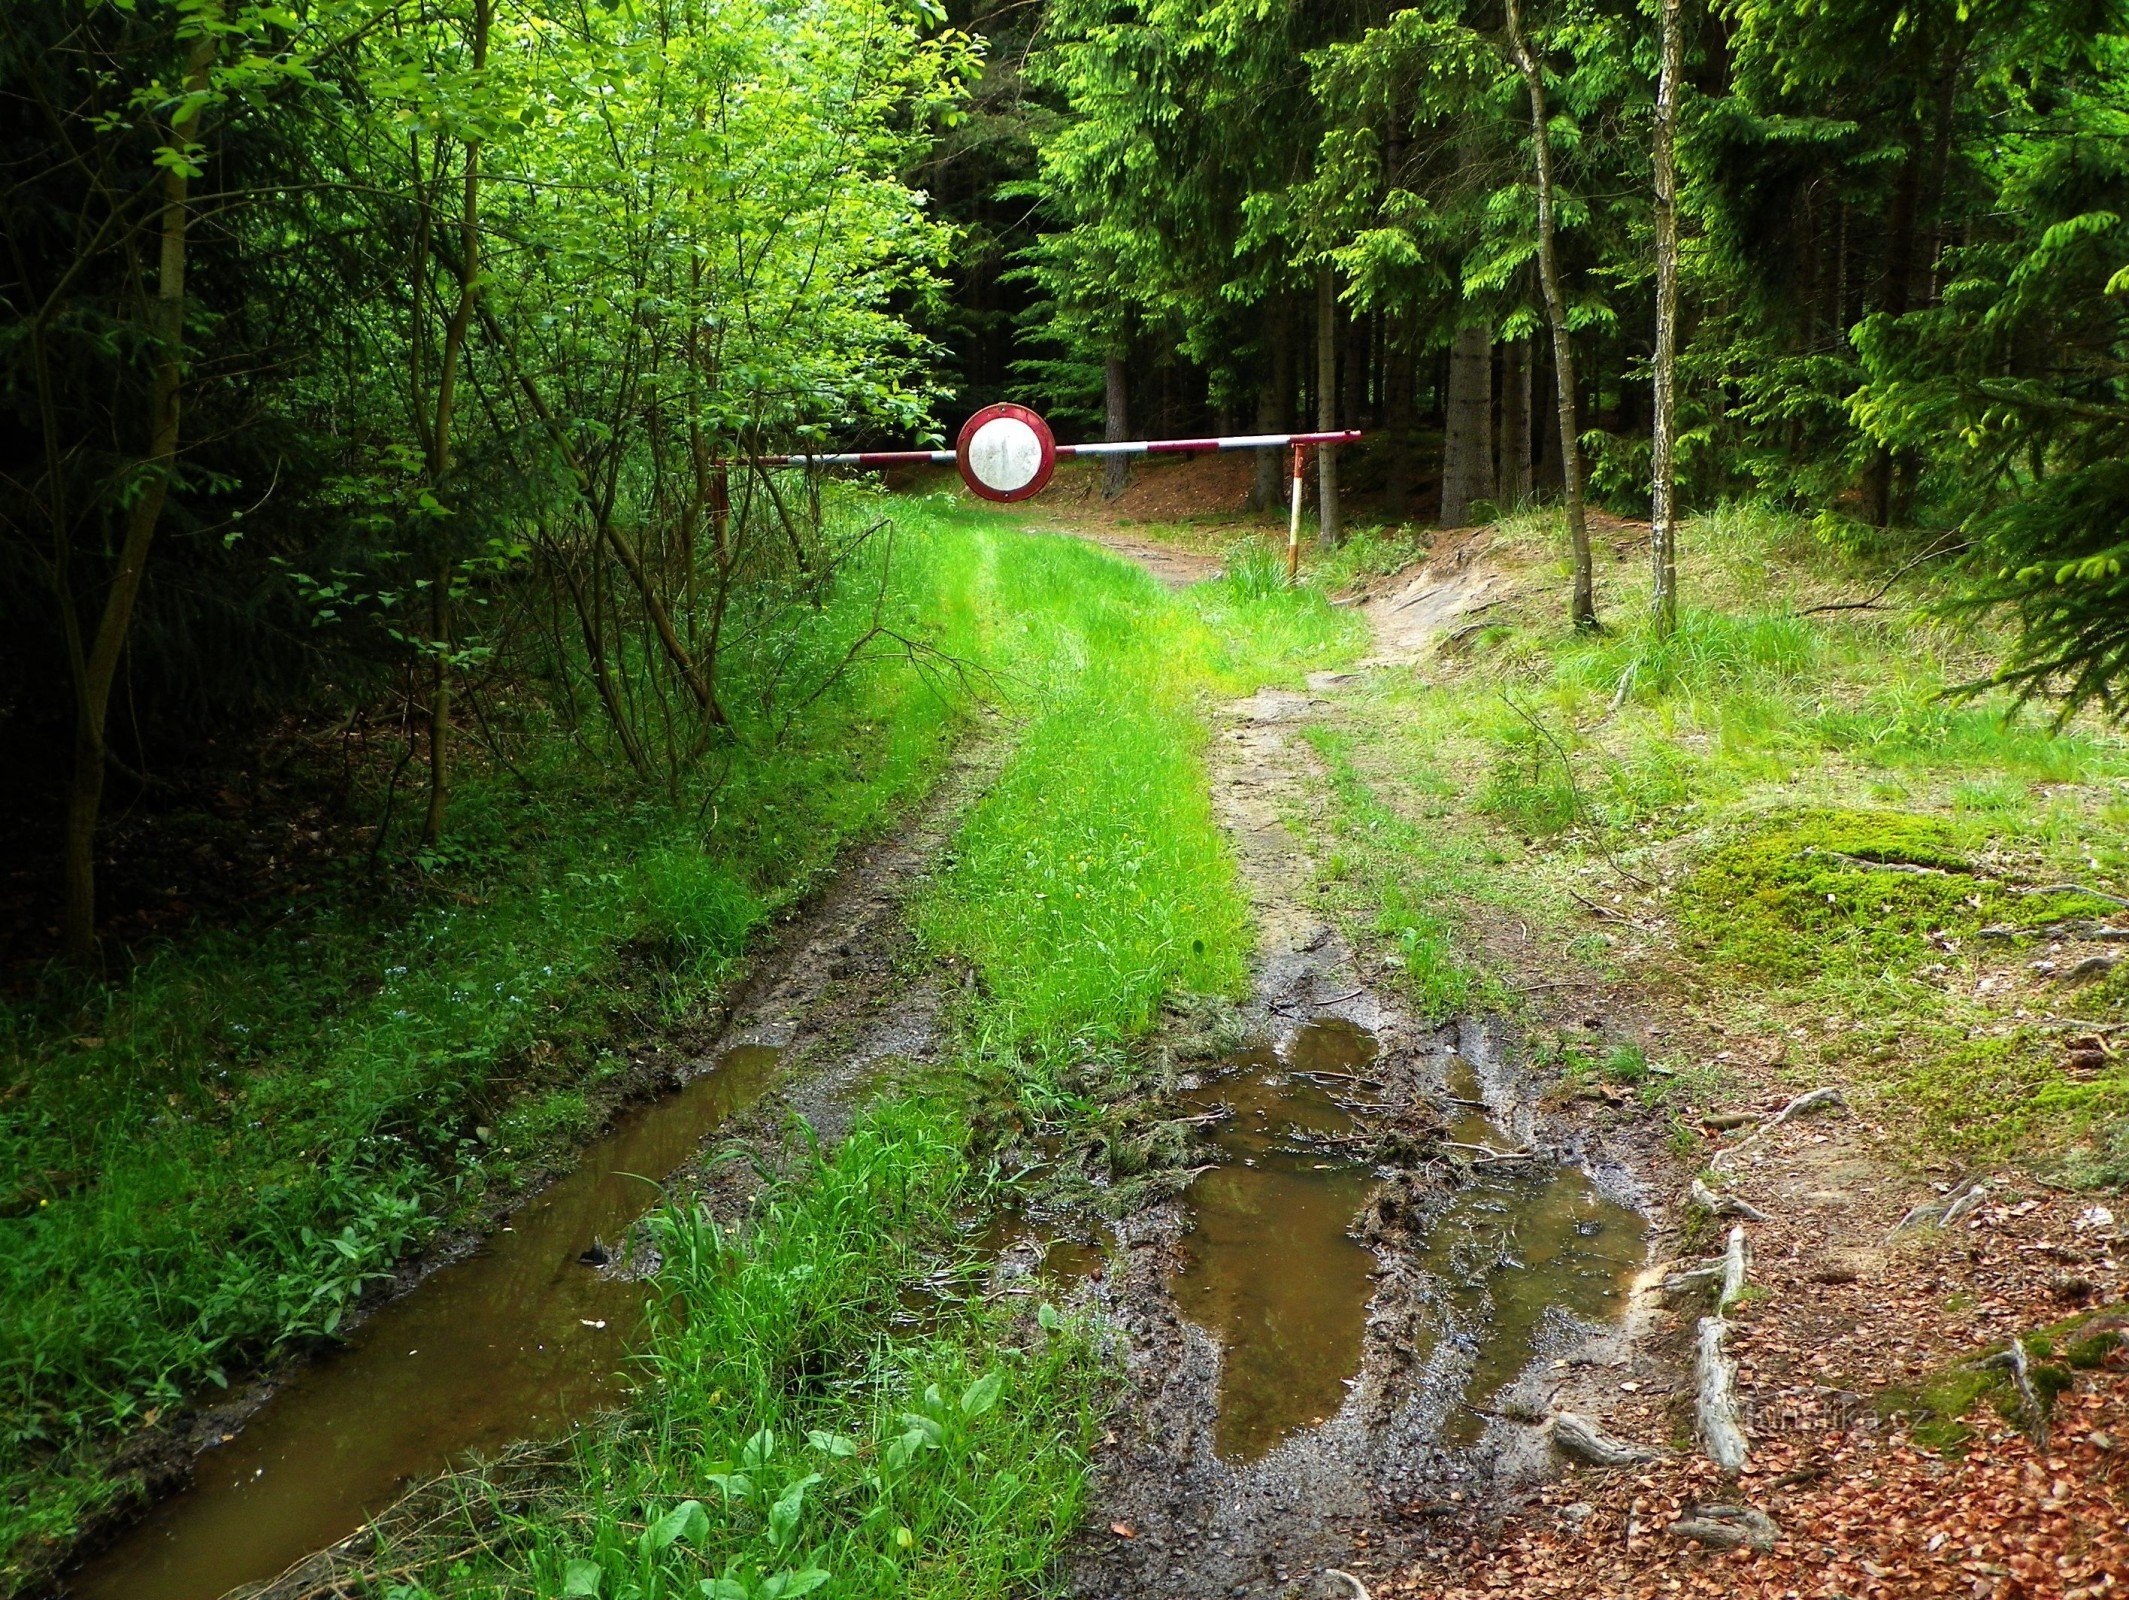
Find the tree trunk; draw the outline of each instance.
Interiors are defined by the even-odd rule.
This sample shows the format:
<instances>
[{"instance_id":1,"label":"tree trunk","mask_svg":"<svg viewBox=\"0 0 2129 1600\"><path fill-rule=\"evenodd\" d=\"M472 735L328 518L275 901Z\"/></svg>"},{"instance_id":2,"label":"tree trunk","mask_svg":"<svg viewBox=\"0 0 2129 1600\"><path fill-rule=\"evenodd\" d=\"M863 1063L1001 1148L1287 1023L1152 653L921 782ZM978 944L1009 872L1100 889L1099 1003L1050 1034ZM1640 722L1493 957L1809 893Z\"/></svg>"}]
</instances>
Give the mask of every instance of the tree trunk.
<instances>
[{"instance_id":1,"label":"tree trunk","mask_svg":"<svg viewBox=\"0 0 2129 1600\"><path fill-rule=\"evenodd\" d=\"M1675 630L1677 609L1675 457L1675 431L1678 299L1678 228L1674 155L1677 97L1682 65L1680 0L1659 0L1660 62L1653 149L1655 201L1657 298L1653 368L1652 487L1652 624L1659 639L1667 637Z\"/></svg>"},{"instance_id":2,"label":"tree trunk","mask_svg":"<svg viewBox=\"0 0 2129 1600\"><path fill-rule=\"evenodd\" d=\"M156 291L150 314L154 353L149 396L149 447L139 488L129 508L118 559L92 643L76 666L76 736L63 842L63 947L68 959L87 967L96 957L95 844L108 757L106 734L110 699L152 542L167 497L180 437L190 180L183 165L164 164L159 178L162 200ZM194 141L221 34L205 27L190 43L184 74L186 95L171 123L169 148L184 153Z\"/></svg>"},{"instance_id":3,"label":"tree trunk","mask_svg":"<svg viewBox=\"0 0 2129 1600\"><path fill-rule=\"evenodd\" d=\"M1531 496L1531 412L1532 390L1529 340L1516 338L1501 345L1501 380L1496 500L1502 512L1518 509Z\"/></svg>"},{"instance_id":4,"label":"tree trunk","mask_svg":"<svg viewBox=\"0 0 2129 1600\"><path fill-rule=\"evenodd\" d=\"M452 591L455 581L455 559L449 554L451 539L449 496L457 376L475 309L480 268L479 197L482 140L476 135L467 137L460 220L458 295L439 361L428 476L432 494L444 508L439 525L445 553L439 564L431 599L431 681L428 723L429 789L423 829L423 842L432 844L441 836L448 801L452 694ZM471 46L472 66L476 75L484 70L492 19L492 0L475 0Z\"/></svg>"},{"instance_id":5,"label":"tree trunk","mask_svg":"<svg viewBox=\"0 0 2129 1600\"><path fill-rule=\"evenodd\" d=\"M1387 319L1384 328L1383 422L1385 473L1385 507L1396 516L1410 515L1413 496L1412 449L1417 374L1402 319Z\"/></svg>"},{"instance_id":6,"label":"tree trunk","mask_svg":"<svg viewBox=\"0 0 2129 1600\"><path fill-rule=\"evenodd\" d=\"M1269 355L1269 373L1259 392L1256 426L1261 433L1270 434L1291 431L1294 375L1292 319L1283 298L1275 296L1267 312ZM1255 511L1282 507L1285 501L1287 453L1283 448L1256 450L1255 475L1250 504Z\"/></svg>"},{"instance_id":7,"label":"tree trunk","mask_svg":"<svg viewBox=\"0 0 2129 1600\"><path fill-rule=\"evenodd\" d=\"M1559 417L1559 455L1574 568L1571 615L1574 626L1582 630L1598 627L1593 592L1593 571L1586 515L1584 477L1579 447L1578 404L1572 342L1558 264L1554 186L1546 96L1541 70L1522 35L1519 0L1506 0L1506 23L1510 49L1525 82L1529 97L1539 230L1538 255L1540 278L1552 334Z\"/></svg>"},{"instance_id":8,"label":"tree trunk","mask_svg":"<svg viewBox=\"0 0 2129 1600\"><path fill-rule=\"evenodd\" d=\"M1344 328L1344 358L1341 376L1341 397L1340 414L1345 427L1361 428L1369 412L1368 380L1371 349L1369 318L1357 315L1346 318Z\"/></svg>"},{"instance_id":9,"label":"tree trunk","mask_svg":"<svg viewBox=\"0 0 2129 1600\"><path fill-rule=\"evenodd\" d=\"M1534 496L1547 499L1564 495L1564 479L1560 465L1558 407L1548 399L1548 403L1534 404L1533 415L1534 434L1532 479ZM1551 397L1556 390L1556 375L1553 368L1550 342L1548 338L1531 344L1532 386L1534 401L1540 396Z\"/></svg>"},{"instance_id":10,"label":"tree trunk","mask_svg":"<svg viewBox=\"0 0 2129 1600\"><path fill-rule=\"evenodd\" d=\"M1450 345L1439 522L1444 529L1469 526L1473 503L1485 499L1493 492L1491 328L1482 322L1459 326Z\"/></svg>"},{"instance_id":11,"label":"tree trunk","mask_svg":"<svg viewBox=\"0 0 2129 1600\"><path fill-rule=\"evenodd\" d=\"M1334 270L1327 262L1319 267L1317 290L1317 430L1330 431L1337 427L1337 304ZM1337 546L1341 532L1337 447L1327 446L1316 449L1319 483L1319 547L1327 549Z\"/></svg>"},{"instance_id":12,"label":"tree trunk","mask_svg":"<svg viewBox=\"0 0 2129 1600\"><path fill-rule=\"evenodd\" d=\"M1122 350L1109 353L1105 363L1105 415L1104 438L1106 442L1117 442L1129 438L1125 358ZM1105 498L1113 499L1122 493L1128 484L1129 466L1127 457L1116 455L1103 458L1103 493Z\"/></svg>"}]
</instances>

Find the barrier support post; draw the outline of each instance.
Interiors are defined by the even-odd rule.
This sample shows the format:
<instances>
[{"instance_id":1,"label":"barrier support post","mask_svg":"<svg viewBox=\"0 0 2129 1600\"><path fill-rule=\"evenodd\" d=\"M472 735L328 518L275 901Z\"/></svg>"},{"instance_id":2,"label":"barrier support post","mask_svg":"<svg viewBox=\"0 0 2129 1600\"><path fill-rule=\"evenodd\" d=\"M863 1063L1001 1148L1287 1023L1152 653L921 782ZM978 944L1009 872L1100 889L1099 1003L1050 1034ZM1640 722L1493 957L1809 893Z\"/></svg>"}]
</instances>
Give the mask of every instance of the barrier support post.
<instances>
[{"instance_id":1,"label":"barrier support post","mask_svg":"<svg viewBox=\"0 0 2129 1600\"><path fill-rule=\"evenodd\" d=\"M1297 443L1293 447L1293 465L1288 553L1288 582L1290 587L1298 585L1298 566L1302 510L1309 446Z\"/></svg>"}]
</instances>

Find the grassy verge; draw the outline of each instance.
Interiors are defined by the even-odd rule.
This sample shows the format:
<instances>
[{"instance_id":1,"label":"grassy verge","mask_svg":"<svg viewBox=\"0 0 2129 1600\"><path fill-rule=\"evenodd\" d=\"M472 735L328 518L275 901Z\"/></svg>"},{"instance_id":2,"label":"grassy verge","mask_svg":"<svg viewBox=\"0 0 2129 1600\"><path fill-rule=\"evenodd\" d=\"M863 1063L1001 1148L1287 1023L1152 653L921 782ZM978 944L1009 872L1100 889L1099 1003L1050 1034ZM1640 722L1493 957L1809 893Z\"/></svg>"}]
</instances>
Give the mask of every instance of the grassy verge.
<instances>
[{"instance_id":1,"label":"grassy verge","mask_svg":"<svg viewBox=\"0 0 2129 1600\"><path fill-rule=\"evenodd\" d=\"M1015 1324L974 1296L954 1243L958 1214L980 1201L983 1185L949 1095L906 1099L869 1111L840 1146L776 1182L754 1220L733 1232L686 1208L659 1215L662 1309L645 1353L647 1382L630 1408L581 1430L566 1461L452 1479L453 1504L427 1517L419 1544L386 1549L379 1564L419 1574L397 1596L599 1595L617 1600L781 1600L795 1595L985 1597L1040 1588L1079 1518L1097 1372L1089 1344L1054 1315ZM908 1306L919 1283L932 1310L919 1327Z\"/></svg>"},{"instance_id":2,"label":"grassy verge","mask_svg":"<svg viewBox=\"0 0 2129 1600\"><path fill-rule=\"evenodd\" d=\"M2080 988L2065 975L2086 950L2079 933L2119 909L2090 895L2029 893L2069 882L2119 895L2129 874L2129 743L2100 726L2050 727L2041 713L1947 692L1987 672L1990 637L1949 627L1926 604L1812 613L1810 607L1877 588L1870 568L1816 542L1804 524L1742 508L1698 518L1685 536L1686 602L1677 634L1659 643L1645 631L1642 551L1606 551L1601 595L1613 628L1593 637L1566 628L1556 529L1540 518L1506 525L1491 553L1512 575L1512 597L1485 614L1488 626L1446 657L1383 681L1318 741L1331 766L1338 858L1353 909L1405 946L1417 999L1453 1009L1476 970L1529 981L1562 960L1656 998L1686 1025L1650 1049L1688 1068L1729 1047L1783 1062L1796 1081L1839 1081L1861 1092L1926 1149L1970 1159L2060 1159L2094 1179L2129 1179L2129 1069L2066 1049L2071 1022L2120 1022L2129 993L2121 973Z\"/></svg>"}]
</instances>

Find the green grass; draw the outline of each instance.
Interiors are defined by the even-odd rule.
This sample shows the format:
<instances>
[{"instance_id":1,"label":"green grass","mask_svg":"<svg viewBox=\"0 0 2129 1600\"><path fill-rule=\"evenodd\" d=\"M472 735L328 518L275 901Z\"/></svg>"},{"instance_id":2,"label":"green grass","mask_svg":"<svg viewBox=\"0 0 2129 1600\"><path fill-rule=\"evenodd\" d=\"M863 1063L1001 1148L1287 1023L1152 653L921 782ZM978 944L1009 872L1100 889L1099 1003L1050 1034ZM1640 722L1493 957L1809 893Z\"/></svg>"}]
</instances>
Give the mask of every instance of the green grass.
<instances>
[{"instance_id":1,"label":"green grass","mask_svg":"<svg viewBox=\"0 0 2129 1600\"><path fill-rule=\"evenodd\" d=\"M579 1431L567 1458L542 1470L458 1478L455 1514L427 1527L423 1542L383 1553L379 1565L412 1564L419 1577L398 1596L600 1595L613 1600L777 1600L784 1595L986 1597L1041 1588L1081 1512L1099 1372L1078 1330L1051 1315L1016 1326L974 1294L971 1274L942 1278L938 1264L963 1260L954 1244L956 1216L984 1196L951 1093L896 1102L867 1113L840 1146L775 1182L754 1220L729 1232L689 1208L665 1211L653 1223L664 1258L643 1386L626 1410ZM436 1560L462 1528L474 1533L479 1559ZM918 1282L933 1295L933 1313L916 1329L905 1308Z\"/></svg>"},{"instance_id":2,"label":"green grass","mask_svg":"<svg viewBox=\"0 0 2129 1600\"><path fill-rule=\"evenodd\" d=\"M1555 513L1512 518L1496 535L1495 555L1518 574L1517 591L1454 656L1426 667L1427 687L1395 676L1350 699L1342 726L1321 733L1343 863L1384 933L1437 952L1449 941L1484 968L1476 928L1535 930L1534 963L1570 960L1595 976L1645 983L1735 1037L1757 1035L1786 1055L1798 1080L1845 1082L1923 1145L1972 1157L2030 1156L2096 1174L2129 1166L2129 1071L2067 1076L2058 1037L2039 1025L2050 1011L2102 1021L2129 1015L2129 981L2072 992L2036 985L2032 938L1981 937L1983 927L2029 928L2115 909L2082 896L2024 896L2019 889L2073 882L2119 894L2129 879L2129 743L2102 725L2050 726L2044 711L1950 692L1986 673L1992 636L1943 625L1920 590L1895 591L1884 610L1810 613L1809 606L1873 592L1882 578L1865 561L1817 541L1806 522L1734 506L1693 520L1684 532L1681 626L1660 642L1645 627L1644 552L1616 560L1599 539L1600 634L1575 633L1565 622L1565 556Z\"/></svg>"},{"instance_id":3,"label":"green grass","mask_svg":"<svg viewBox=\"0 0 2129 1600\"><path fill-rule=\"evenodd\" d=\"M634 798L555 733L526 740L530 787L469 767L455 801L447 850L399 865L383 893L365 888L354 869L248 924L175 937L109 988L53 987L0 1013L0 1571L65 1535L115 1488L98 1466L96 1442L285 1348L332 1336L359 1296L444 1225L584 1135L588 1090L623 1069L622 1049L686 1023L768 916L801 893L847 840L885 825L939 770L962 709L905 669L866 668L812 706L781 745L757 745L734 761L706 829L688 809ZM889 576L891 605L927 617L945 649L967 650L978 573L961 541L939 539L897 549ZM829 658L870 621L869 582L851 581L784 646L798 657Z\"/></svg>"},{"instance_id":4,"label":"green grass","mask_svg":"<svg viewBox=\"0 0 2129 1600\"><path fill-rule=\"evenodd\" d=\"M490 1557L457 1567L433 1554L451 1527L377 1559L419 1573L408 1596L544 1593L766 1600L794 1594L973 1597L1044 1590L1081 1514L1100 1374L1083 1333L1053 1314L1014 1322L974 1297L958 1230L994 1202L981 1106L1038 1099L1051 1129L1085 1138L1144 1087L1143 1037L1167 1001L1241 986L1251 943L1246 907L1208 801L1203 756L1210 701L1347 657L1353 627L1313 594L1257 593L1231 582L1173 596L1128 564L1076 542L1020 534L1002 519L934 502L898 508L907 530L966 564L974 602L960 631L1015 722L1007 764L965 822L916 917L929 956L969 961L983 978L981 995L960 1014L951 1069L877 1101L845 1142L776 1182L757 1220L727 1233L684 1206L659 1216L663 1308L643 1356L651 1382L621 1416L581 1430L565 1466L461 1480L461 1514L490 1535ZM1135 1170L1122 1140L1110 1153L1118 1174Z\"/></svg>"},{"instance_id":5,"label":"green grass","mask_svg":"<svg viewBox=\"0 0 2129 1600\"><path fill-rule=\"evenodd\" d=\"M1030 540L998 579L998 614L1019 619L1020 636L997 656L1012 708L1022 719L1012 757L954 842L951 863L915 917L929 950L969 961L984 980L992 1038L1039 1055L1117 1043L1145 1030L1167 993L1237 993L1252 944L1246 909L1210 804L1204 758L1209 704L1350 660L1358 643L1357 626L1314 593L1258 584L1246 571L1174 596L1136 567L1074 540Z\"/></svg>"}]
</instances>

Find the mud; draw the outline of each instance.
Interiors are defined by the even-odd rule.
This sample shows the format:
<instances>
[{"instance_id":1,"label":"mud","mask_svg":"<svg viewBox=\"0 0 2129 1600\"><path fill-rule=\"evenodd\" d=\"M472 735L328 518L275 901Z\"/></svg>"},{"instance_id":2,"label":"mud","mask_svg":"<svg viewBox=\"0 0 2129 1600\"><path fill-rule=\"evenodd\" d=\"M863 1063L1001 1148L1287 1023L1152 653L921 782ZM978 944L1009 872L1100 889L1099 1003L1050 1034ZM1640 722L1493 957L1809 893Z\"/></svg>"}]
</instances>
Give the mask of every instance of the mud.
<instances>
[{"instance_id":1,"label":"mud","mask_svg":"<svg viewBox=\"0 0 2129 1600\"><path fill-rule=\"evenodd\" d=\"M1224 1117L1213 1139L1223 1163L1200 1175L1185 1197L1191 1226L1180 1245L1184 1264L1169 1280L1176 1304L1187 1321L1213 1335L1221 1350L1214 1444L1221 1458L1243 1463L1261 1458L1287 1436L1336 1412L1359 1365L1374 1258L1348 1233L1373 1183L1369 1170L1320 1136L1350 1134L1354 1118L1326 1091L1262 1051L1241 1059L1227 1076L1182 1096L1187 1107L1216 1110ZM1320 1026L1303 1029L1289 1049L1290 1062L1317 1058L1363 1067L1373 1054L1357 1031ZM1354 1049L1327 1049L1309 1036L1327 1032Z\"/></svg>"},{"instance_id":2,"label":"mud","mask_svg":"<svg viewBox=\"0 0 2129 1600\"><path fill-rule=\"evenodd\" d=\"M1545 1414L1633 1355L1647 1230L1631 1151L1542 1113L1501 1029L1478 1020L1431 1028L1401 1010L1385 969L1320 912L1302 814L1319 776L1301 727L1327 709L1334 678L1309 693L1265 691L1233 708L1216 748L1213 799L1238 856L1261 936L1257 991L1247 1017L1268 1045L1180 1092L1181 1107L1229 1110L1209 1139L1214 1165L1182 1196L1121 1220L1116 1268L1082 1292L1116 1334L1129 1391L1100 1464L1096 1514L1072 1565L1075 1592L1090 1596L1314 1593L1326 1568L1379 1567L1398 1544L1419 1544L1436 1516L1499 1501L1511 1487L1553 1470L1542 1427Z\"/></svg>"},{"instance_id":3,"label":"mud","mask_svg":"<svg viewBox=\"0 0 2129 1600\"><path fill-rule=\"evenodd\" d=\"M661 1184L729 1114L759 1094L777 1067L777 1050L739 1045L670 1096L638 1107L585 1153L577 1169L531 1199L479 1250L430 1276L419 1288L369 1318L350 1342L295 1375L239 1433L199 1460L189 1489L161 1503L131 1534L71 1578L69 1593L85 1600L209 1600L350 1535L408 1485L479 1449L557 1434L576 1416L615 1399L626 1386L626 1353L646 1314L643 1288L606 1270L611 1242L661 1198Z\"/></svg>"}]
</instances>

